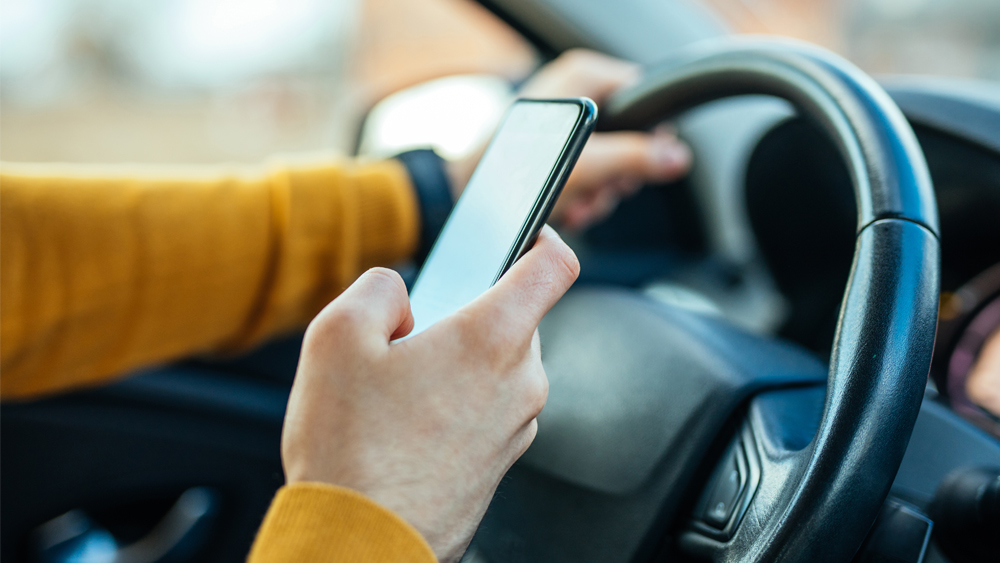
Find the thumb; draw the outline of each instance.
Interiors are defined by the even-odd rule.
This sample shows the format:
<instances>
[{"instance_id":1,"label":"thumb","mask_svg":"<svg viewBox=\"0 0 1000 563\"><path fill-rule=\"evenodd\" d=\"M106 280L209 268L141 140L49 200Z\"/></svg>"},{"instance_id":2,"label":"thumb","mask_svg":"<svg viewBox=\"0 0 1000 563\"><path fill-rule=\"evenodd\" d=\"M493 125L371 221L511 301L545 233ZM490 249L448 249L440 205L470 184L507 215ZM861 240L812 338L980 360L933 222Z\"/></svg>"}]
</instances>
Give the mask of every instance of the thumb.
<instances>
[{"instance_id":1,"label":"thumb","mask_svg":"<svg viewBox=\"0 0 1000 563\"><path fill-rule=\"evenodd\" d=\"M351 334L366 338L373 335L380 342L386 344L391 340L404 336L412 330L414 322L405 285L398 273L388 268L372 268L363 274L322 311L310 325L310 330L334 329L340 334Z\"/></svg>"},{"instance_id":2,"label":"thumb","mask_svg":"<svg viewBox=\"0 0 1000 563\"><path fill-rule=\"evenodd\" d=\"M660 182L673 180L686 173L691 163L691 154L686 145L669 132L658 130L654 133L632 132L612 132L596 134L591 137L569 181L599 186L623 177L633 178L643 182Z\"/></svg>"},{"instance_id":3,"label":"thumb","mask_svg":"<svg viewBox=\"0 0 1000 563\"><path fill-rule=\"evenodd\" d=\"M534 246L511 267L492 288L470 304L470 313L485 318L495 319L502 327L529 337L537 327L542 318L563 295L575 281L579 274L580 266L576 255L551 227L545 225L540 232Z\"/></svg>"}]
</instances>

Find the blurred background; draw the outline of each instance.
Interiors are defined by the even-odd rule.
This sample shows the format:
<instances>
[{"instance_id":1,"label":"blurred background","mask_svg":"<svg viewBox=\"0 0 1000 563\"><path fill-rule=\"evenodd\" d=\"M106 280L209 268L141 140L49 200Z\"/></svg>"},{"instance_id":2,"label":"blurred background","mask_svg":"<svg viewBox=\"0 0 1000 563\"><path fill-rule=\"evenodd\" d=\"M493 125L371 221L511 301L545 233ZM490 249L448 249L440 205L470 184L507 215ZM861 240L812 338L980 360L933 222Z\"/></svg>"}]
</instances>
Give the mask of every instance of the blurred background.
<instances>
[{"instance_id":1,"label":"blurred background","mask_svg":"<svg viewBox=\"0 0 1000 563\"><path fill-rule=\"evenodd\" d=\"M276 153L354 153L363 118L378 101L399 90L448 75L478 75L473 85L454 80L444 88L417 88L407 96L434 98L445 111L408 112L405 105L386 103L360 149L374 155L428 141L415 132L431 121L439 130L434 143L450 157L461 156L489 132L506 103L510 84L526 77L541 58L523 38L471 0L0 0L0 159L11 161L127 162L254 162ZM1000 18L994 0L664 0L701 4L719 24L735 32L770 33L807 39L839 52L873 74L925 74L1000 80Z\"/></svg>"}]
</instances>

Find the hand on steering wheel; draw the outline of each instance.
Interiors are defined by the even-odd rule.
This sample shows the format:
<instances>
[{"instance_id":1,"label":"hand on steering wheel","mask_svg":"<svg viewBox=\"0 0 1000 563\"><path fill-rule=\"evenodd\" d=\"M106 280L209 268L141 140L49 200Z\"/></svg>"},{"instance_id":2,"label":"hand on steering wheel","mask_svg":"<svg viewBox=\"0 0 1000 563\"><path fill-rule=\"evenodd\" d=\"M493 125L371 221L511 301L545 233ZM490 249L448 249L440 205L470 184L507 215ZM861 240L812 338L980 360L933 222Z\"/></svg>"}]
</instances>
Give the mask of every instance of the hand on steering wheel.
<instances>
[{"instance_id":1,"label":"hand on steering wheel","mask_svg":"<svg viewBox=\"0 0 1000 563\"><path fill-rule=\"evenodd\" d=\"M552 223L569 230L581 230L610 216L621 200L634 194L645 184L669 182L686 175L691 163L691 152L669 128L659 128L650 133L636 131L597 133L591 136L550 217ZM544 66L524 84L518 95L527 98L559 98L585 96L591 98L600 106L614 92L641 79L640 66L592 51L570 50ZM460 189L465 185L482 153L477 151L475 155L452 166L451 174L454 186Z\"/></svg>"}]
</instances>

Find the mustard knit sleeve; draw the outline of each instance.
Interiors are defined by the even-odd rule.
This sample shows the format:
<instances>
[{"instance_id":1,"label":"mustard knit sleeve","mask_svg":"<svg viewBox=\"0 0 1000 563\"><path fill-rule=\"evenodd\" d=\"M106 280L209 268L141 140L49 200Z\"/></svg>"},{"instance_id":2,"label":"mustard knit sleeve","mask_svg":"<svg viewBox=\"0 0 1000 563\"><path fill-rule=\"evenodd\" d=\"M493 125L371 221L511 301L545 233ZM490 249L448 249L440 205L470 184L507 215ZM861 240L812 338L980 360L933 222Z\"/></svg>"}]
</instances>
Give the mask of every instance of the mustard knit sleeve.
<instances>
[{"instance_id":1,"label":"mustard knit sleeve","mask_svg":"<svg viewBox=\"0 0 1000 563\"><path fill-rule=\"evenodd\" d=\"M259 531L247 563L321 562L408 563L436 563L437 559L428 544L414 528L397 515L361 494L349 489L318 483L299 483L283 487L276 496Z\"/></svg>"},{"instance_id":2,"label":"mustard knit sleeve","mask_svg":"<svg viewBox=\"0 0 1000 563\"><path fill-rule=\"evenodd\" d=\"M5 399L28 397L74 386L94 384L136 368L190 354L236 350L303 325L367 267L399 261L414 252L419 231L417 203L405 169L396 161L365 165L328 163L314 166L276 167L268 172L156 172L151 170L9 165L0 168L0 394Z\"/></svg>"}]
</instances>

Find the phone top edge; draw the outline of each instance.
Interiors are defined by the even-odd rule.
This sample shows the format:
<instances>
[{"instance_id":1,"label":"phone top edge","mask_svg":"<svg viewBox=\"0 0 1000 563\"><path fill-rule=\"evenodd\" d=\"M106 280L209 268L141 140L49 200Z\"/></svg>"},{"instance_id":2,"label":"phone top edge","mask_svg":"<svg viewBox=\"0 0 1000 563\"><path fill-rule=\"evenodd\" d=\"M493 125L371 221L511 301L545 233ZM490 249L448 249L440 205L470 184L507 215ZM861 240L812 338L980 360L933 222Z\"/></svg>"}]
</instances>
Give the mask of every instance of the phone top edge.
<instances>
[{"instance_id":1,"label":"phone top edge","mask_svg":"<svg viewBox=\"0 0 1000 563\"><path fill-rule=\"evenodd\" d=\"M596 112L596 103L591 98L583 96L578 97L545 98L518 97L511 103L526 102L555 103L572 103L591 106L591 108Z\"/></svg>"},{"instance_id":2,"label":"phone top edge","mask_svg":"<svg viewBox=\"0 0 1000 563\"><path fill-rule=\"evenodd\" d=\"M512 103L510 107L507 111L508 112L518 103L567 103L577 105L581 107L580 124L586 126L592 121L596 124L598 113L598 106L591 98L587 97L547 98L536 98L518 97Z\"/></svg>"}]
</instances>

